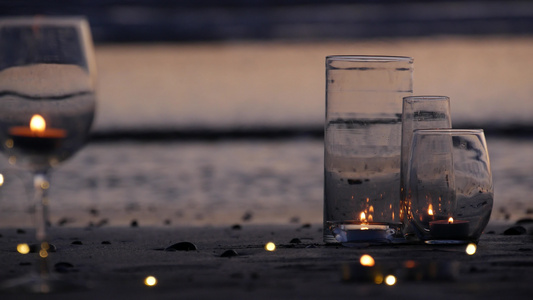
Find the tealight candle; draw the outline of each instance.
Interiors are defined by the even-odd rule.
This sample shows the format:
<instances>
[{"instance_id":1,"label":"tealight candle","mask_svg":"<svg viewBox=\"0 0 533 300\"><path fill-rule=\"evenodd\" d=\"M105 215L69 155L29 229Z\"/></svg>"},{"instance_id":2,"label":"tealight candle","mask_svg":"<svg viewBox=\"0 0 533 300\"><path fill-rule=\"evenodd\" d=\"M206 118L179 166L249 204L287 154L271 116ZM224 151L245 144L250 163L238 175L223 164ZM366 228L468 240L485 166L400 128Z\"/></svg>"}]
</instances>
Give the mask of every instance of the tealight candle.
<instances>
[{"instance_id":1,"label":"tealight candle","mask_svg":"<svg viewBox=\"0 0 533 300\"><path fill-rule=\"evenodd\" d=\"M451 217L447 220L441 220L433 221L429 222L429 229L431 237L435 239L444 239L442 240L450 239L448 240L457 239L464 239L468 237L469 233L469 221L455 220Z\"/></svg>"},{"instance_id":2,"label":"tealight candle","mask_svg":"<svg viewBox=\"0 0 533 300\"><path fill-rule=\"evenodd\" d=\"M46 152L51 151L58 147L62 139L66 138L66 131L62 129L52 128L46 128L46 123L43 117L37 114L31 118L29 127L19 126L9 128L8 132L10 139L6 143L6 147L11 148L16 147L28 151L39 151Z\"/></svg>"}]
</instances>

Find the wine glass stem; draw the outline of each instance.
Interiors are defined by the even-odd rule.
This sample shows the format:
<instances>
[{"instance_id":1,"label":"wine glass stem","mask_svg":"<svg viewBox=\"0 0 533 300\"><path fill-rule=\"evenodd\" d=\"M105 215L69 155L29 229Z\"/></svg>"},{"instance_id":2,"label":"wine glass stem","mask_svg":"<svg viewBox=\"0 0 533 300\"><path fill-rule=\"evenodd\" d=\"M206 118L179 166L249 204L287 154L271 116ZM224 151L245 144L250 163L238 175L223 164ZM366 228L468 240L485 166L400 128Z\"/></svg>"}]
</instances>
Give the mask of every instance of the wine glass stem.
<instances>
[{"instance_id":1,"label":"wine glass stem","mask_svg":"<svg viewBox=\"0 0 533 300\"><path fill-rule=\"evenodd\" d=\"M47 196L50 185L47 172L45 171L40 172L35 172L33 177L34 185L35 224L36 228L36 237L38 244L36 251L39 257L38 258L37 270L41 277L41 278L49 276L48 261L48 253L50 249L50 246L47 241L48 206L48 198Z\"/></svg>"}]
</instances>

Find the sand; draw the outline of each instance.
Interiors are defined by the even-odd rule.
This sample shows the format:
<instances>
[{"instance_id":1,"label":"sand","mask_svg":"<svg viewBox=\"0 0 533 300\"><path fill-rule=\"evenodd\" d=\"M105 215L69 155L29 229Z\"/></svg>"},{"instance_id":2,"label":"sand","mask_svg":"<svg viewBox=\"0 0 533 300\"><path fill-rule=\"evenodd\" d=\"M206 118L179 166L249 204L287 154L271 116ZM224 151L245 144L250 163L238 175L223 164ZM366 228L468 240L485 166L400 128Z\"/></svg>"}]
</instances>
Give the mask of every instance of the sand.
<instances>
[{"instance_id":1,"label":"sand","mask_svg":"<svg viewBox=\"0 0 533 300\"><path fill-rule=\"evenodd\" d=\"M42 298L63 299L157 299L302 299L306 298L319 299L334 297L389 299L503 299L528 299L533 291L533 236L529 234L517 235L503 235L506 226L491 224L482 236L475 255L465 254L465 246L396 245L378 246L363 245L356 248L323 245L321 235L319 224L250 225L245 223L235 227L175 227L171 228L143 227L51 228L51 241L57 248L56 253L50 253L50 263L53 269L57 263L70 263L53 274L85 283L88 289L44 295L24 295L26 299ZM35 256L31 254L23 255L16 252L16 244L32 240L31 230L21 233L14 228L1 229L0 248L2 259L0 263L0 281L26 274L33 268ZM391 286L358 279L359 257L364 254L372 255L378 265L390 268L389 273L396 274L397 283ZM411 260L422 266L431 262L438 263L434 277L420 280L407 276L404 263ZM163 251L166 247L185 240L196 245L197 251ZM151 275L157 278L158 285L147 287L142 281ZM21 294L0 292L0 299L20 299ZM265 244L271 241L277 245L276 251L270 252L264 249ZM220 257L226 250L234 250L238 255L231 257ZM456 272L449 268L457 265Z\"/></svg>"}]
</instances>

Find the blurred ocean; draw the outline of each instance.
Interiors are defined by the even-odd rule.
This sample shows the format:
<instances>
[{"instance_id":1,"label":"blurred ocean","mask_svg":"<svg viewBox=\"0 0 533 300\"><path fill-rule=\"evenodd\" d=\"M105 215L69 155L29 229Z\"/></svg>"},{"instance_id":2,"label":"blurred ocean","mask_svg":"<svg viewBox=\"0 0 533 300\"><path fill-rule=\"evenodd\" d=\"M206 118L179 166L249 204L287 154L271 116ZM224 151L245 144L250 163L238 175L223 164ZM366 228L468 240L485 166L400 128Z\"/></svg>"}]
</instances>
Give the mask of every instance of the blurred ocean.
<instances>
[{"instance_id":1,"label":"blurred ocean","mask_svg":"<svg viewBox=\"0 0 533 300\"><path fill-rule=\"evenodd\" d=\"M287 4L266 4L261 1L227 1L214 4L209 1L155 1L151 7L141 0L125 2L101 0L63 7L54 1L47 5L32 1L31 9L15 3L3 4L0 15L32 14L38 12L88 15L95 36L98 73L98 104L91 142L77 155L53 171L50 194L51 220L54 225L127 225L135 219L140 225L169 226L190 224L199 225L227 225L246 222L263 223L320 223L322 219L324 90L325 86L325 56L335 54L401 55L414 57L414 94L450 96L454 128L485 128L494 177L495 201L492 221L510 221L533 216L533 62L533 3L517 1L446 1L408 2L405 6L389 1L357 1L355 6L344 1L334 1L333 5L324 5L319 1L291 1ZM28 174L12 168L0 159L4 182L0 189L0 227L31 225L29 214L31 188Z\"/></svg>"}]
</instances>

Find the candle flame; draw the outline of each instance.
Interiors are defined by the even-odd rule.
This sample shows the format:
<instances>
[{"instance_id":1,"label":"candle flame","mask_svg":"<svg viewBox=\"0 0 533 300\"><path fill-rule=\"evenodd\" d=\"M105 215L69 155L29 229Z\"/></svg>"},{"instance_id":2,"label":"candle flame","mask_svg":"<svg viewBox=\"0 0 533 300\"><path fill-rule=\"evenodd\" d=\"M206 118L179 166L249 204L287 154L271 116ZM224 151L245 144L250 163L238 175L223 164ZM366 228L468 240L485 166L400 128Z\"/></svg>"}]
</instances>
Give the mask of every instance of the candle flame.
<instances>
[{"instance_id":1,"label":"candle flame","mask_svg":"<svg viewBox=\"0 0 533 300\"><path fill-rule=\"evenodd\" d=\"M428 215L432 216L434 215L433 208L431 204L429 204L428 211Z\"/></svg>"},{"instance_id":2,"label":"candle flame","mask_svg":"<svg viewBox=\"0 0 533 300\"><path fill-rule=\"evenodd\" d=\"M448 220L449 225L450 224L453 224L454 220L451 216Z\"/></svg>"},{"instance_id":3,"label":"candle flame","mask_svg":"<svg viewBox=\"0 0 533 300\"><path fill-rule=\"evenodd\" d=\"M46 127L46 123L44 119L41 115L36 114L34 115L33 115L30 121L30 130L34 133L38 133L36 134L42 133L45 131Z\"/></svg>"},{"instance_id":4,"label":"candle flame","mask_svg":"<svg viewBox=\"0 0 533 300\"><path fill-rule=\"evenodd\" d=\"M366 216L364 212L361 212L360 216L360 220L363 222L367 221L366 220Z\"/></svg>"}]
</instances>

